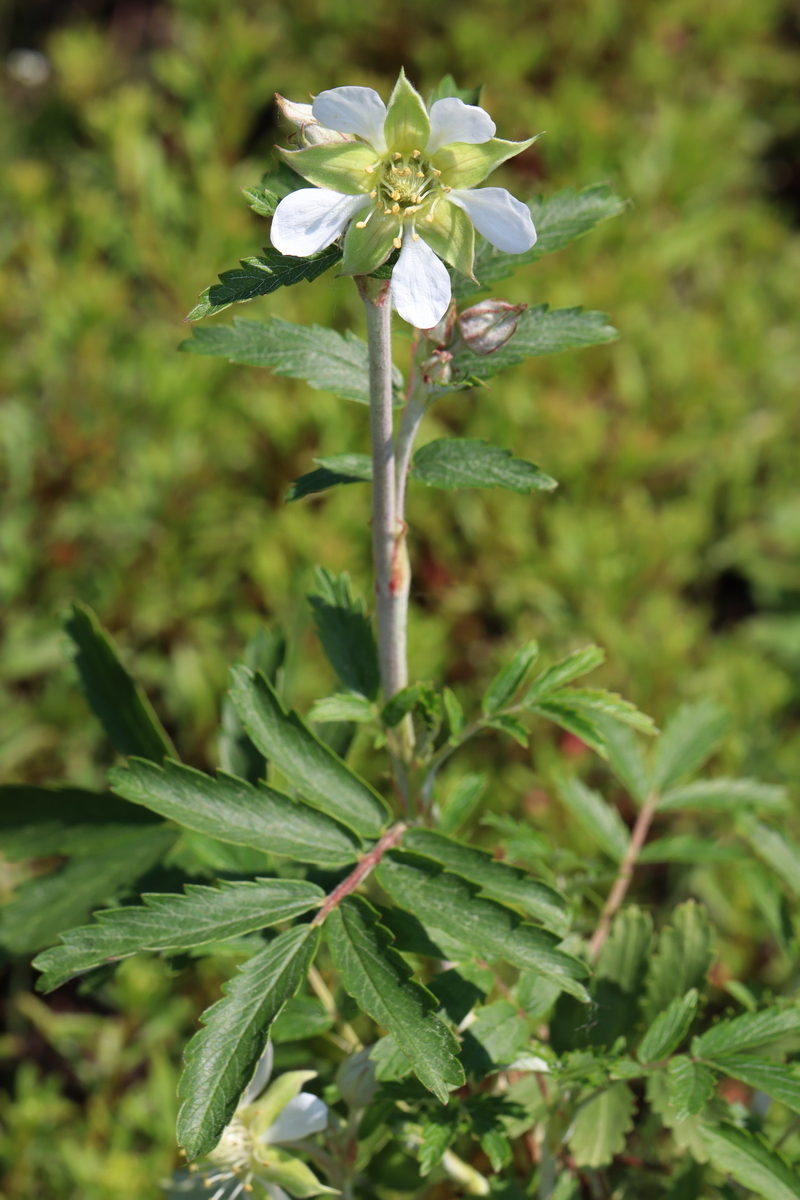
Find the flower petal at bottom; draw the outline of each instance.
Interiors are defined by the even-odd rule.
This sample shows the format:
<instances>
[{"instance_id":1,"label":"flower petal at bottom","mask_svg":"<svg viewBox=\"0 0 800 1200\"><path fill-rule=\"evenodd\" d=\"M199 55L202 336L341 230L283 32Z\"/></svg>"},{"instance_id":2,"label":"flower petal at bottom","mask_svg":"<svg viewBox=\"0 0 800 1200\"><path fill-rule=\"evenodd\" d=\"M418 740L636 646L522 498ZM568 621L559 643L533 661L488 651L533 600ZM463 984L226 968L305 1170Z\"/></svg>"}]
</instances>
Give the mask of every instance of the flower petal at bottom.
<instances>
[{"instance_id":1,"label":"flower petal at bottom","mask_svg":"<svg viewBox=\"0 0 800 1200\"><path fill-rule=\"evenodd\" d=\"M353 196L322 188L300 188L281 200L276 210L271 231L272 244L280 253L297 257L304 257L321 251L340 235L354 214L371 202L367 195Z\"/></svg>"},{"instance_id":2,"label":"flower petal at bottom","mask_svg":"<svg viewBox=\"0 0 800 1200\"><path fill-rule=\"evenodd\" d=\"M448 196L449 200L464 210L479 233L498 249L506 253L521 254L532 248L537 238L529 208L503 188L489 187L475 190L469 189L453 189Z\"/></svg>"},{"instance_id":3,"label":"flower petal at bottom","mask_svg":"<svg viewBox=\"0 0 800 1200\"><path fill-rule=\"evenodd\" d=\"M392 297L394 305L401 318L418 328L427 329L437 324L444 314L449 304L451 295L450 277L443 263L420 236L416 241L408 231L404 238L398 261L392 272Z\"/></svg>"}]
</instances>

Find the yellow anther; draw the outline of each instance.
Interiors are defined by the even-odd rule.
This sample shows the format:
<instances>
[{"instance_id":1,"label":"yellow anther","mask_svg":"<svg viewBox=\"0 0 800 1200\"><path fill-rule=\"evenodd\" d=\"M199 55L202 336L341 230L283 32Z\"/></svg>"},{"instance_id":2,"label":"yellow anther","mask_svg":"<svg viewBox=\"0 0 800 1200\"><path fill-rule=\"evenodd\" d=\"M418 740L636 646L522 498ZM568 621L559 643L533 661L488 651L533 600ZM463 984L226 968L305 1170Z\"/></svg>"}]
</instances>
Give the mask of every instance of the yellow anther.
<instances>
[{"instance_id":1,"label":"yellow anther","mask_svg":"<svg viewBox=\"0 0 800 1200\"><path fill-rule=\"evenodd\" d=\"M415 149L412 154L413 158L417 159L420 157L421 153L419 149Z\"/></svg>"},{"instance_id":2,"label":"yellow anther","mask_svg":"<svg viewBox=\"0 0 800 1200\"><path fill-rule=\"evenodd\" d=\"M428 223L433 223L434 219L434 214L432 213L428 213L425 218Z\"/></svg>"},{"instance_id":3,"label":"yellow anther","mask_svg":"<svg viewBox=\"0 0 800 1200\"><path fill-rule=\"evenodd\" d=\"M444 186L444 190L445 192L449 192L453 189L450 186L446 185Z\"/></svg>"},{"instance_id":4,"label":"yellow anther","mask_svg":"<svg viewBox=\"0 0 800 1200\"><path fill-rule=\"evenodd\" d=\"M424 178L425 176L425 172L421 171L416 172L417 178Z\"/></svg>"},{"instance_id":5,"label":"yellow anther","mask_svg":"<svg viewBox=\"0 0 800 1200\"><path fill-rule=\"evenodd\" d=\"M364 169L366 173L373 173L377 165L378 164L374 164L374 165L366 167Z\"/></svg>"},{"instance_id":6,"label":"yellow anther","mask_svg":"<svg viewBox=\"0 0 800 1200\"><path fill-rule=\"evenodd\" d=\"M400 173L405 176L409 176L412 174L411 169L410 167L406 166Z\"/></svg>"},{"instance_id":7,"label":"yellow anther","mask_svg":"<svg viewBox=\"0 0 800 1200\"><path fill-rule=\"evenodd\" d=\"M369 197L374 199L377 195L377 190L374 190L369 193Z\"/></svg>"},{"instance_id":8,"label":"yellow anther","mask_svg":"<svg viewBox=\"0 0 800 1200\"><path fill-rule=\"evenodd\" d=\"M401 193L397 190L394 190L391 194L391 199L394 201L399 201Z\"/></svg>"},{"instance_id":9,"label":"yellow anther","mask_svg":"<svg viewBox=\"0 0 800 1200\"><path fill-rule=\"evenodd\" d=\"M438 178L442 174L441 170L435 169L436 168L431 168L433 174L437 176Z\"/></svg>"},{"instance_id":10,"label":"yellow anther","mask_svg":"<svg viewBox=\"0 0 800 1200\"><path fill-rule=\"evenodd\" d=\"M356 223L356 228L361 229L365 228L367 223L366 221L361 221Z\"/></svg>"},{"instance_id":11,"label":"yellow anther","mask_svg":"<svg viewBox=\"0 0 800 1200\"><path fill-rule=\"evenodd\" d=\"M415 232L412 235L412 240L416 241L420 239L420 235Z\"/></svg>"},{"instance_id":12,"label":"yellow anther","mask_svg":"<svg viewBox=\"0 0 800 1200\"><path fill-rule=\"evenodd\" d=\"M400 212L400 208L399 204L395 203L391 208L391 212L392 214L396 214Z\"/></svg>"},{"instance_id":13,"label":"yellow anther","mask_svg":"<svg viewBox=\"0 0 800 1200\"><path fill-rule=\"evenodd\" d=\"M396 161L402 159L402 154L399 152L395 152L393 155L393 159Z\"/></svg>"},{"instance_id":14,"label":"yellow anther","mask_svg":"<svg viewBox=\"0 0 800 1200\"><path fill-rule=\"evenodd\" d=\"M399 236L393 239L393 245L395 249L400 249L402 245L402 240Z\"/></svg>"},{"instance_id":15,"label":"yellow anther","mask_svg":"<svg viewBox=\"0 0 800 1200\"><path fill-rule=\"evenodd\" d=\"M392 210L390 209L392 208L387 208L385 209L384 210L384 215L391 215Z\"/></svg>"}]
</instances>

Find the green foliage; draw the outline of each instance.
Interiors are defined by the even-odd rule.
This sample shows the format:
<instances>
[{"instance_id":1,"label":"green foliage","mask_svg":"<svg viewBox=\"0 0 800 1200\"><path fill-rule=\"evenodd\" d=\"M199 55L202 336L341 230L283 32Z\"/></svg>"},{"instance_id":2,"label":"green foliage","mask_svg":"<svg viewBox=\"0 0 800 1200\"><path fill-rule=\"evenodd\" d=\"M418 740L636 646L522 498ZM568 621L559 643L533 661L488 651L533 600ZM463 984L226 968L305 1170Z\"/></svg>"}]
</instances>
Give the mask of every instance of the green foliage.
<instances>
[{"instance_id":1,"label":"green foliage","mask_svg":"<svg viewBox=\"0 0 800 1200\"><path fill-rule=\"evenodd\" d=\"M377 649L370 619L361 600L353 597L347 572L337 578L323 569L318 569L316 579L317 591L308 596L318 636L326 655L342 685L352 691L373 701L377 696L380 682Z\"/></svg>"},{"instance_id":2,"label":"green foliage","mask_svg":"<svg viewBox=\"0 0 800 1200\"><path fill-rule=\"evenodd\" d=\"M516 332L502 347L488 356L477 355L467 348L459 351L454 361L457 380L487 379L510 367L523 362L526 358L557 353L572 349L607 343L618 338L618 331L608 324L607 314L599 312L585 312L579 308L563 309L548 311L548 305L541 305L527 310L520 319Z\"/></svg>"},{"instance_id":3,"label":"green foliage","mask_svg":"<svg viewBox=\"0 0 800 1200\"><path fill-rule=\"evenodd\" d=\"M598 846L617 863L621 861L627 851L630 841L630 835L617 810L607 803L600 794L589 788L578 777L561 781L559 788L561 798L581 827Z\"/></svg>"},{"instance_id":4,"label":"green foliage","mask_svg":"<svg viewBox=\"0 0 800 1200\"><path fill-rule=\"evenodd\" d=\"M667 1008L673 1000L683 996L692 988L701 986L711 962L711 928L704 910L690 900L678 907L673 915L673 924L660 932L658 949L651 962L647 978L647 1014L650 1021Z\"/></svg>"},{"instance_id":5,"label":"green foliage","mask_svg":"<svg viewBox=\"0 0 800 1200\"><path fill-rule=\"evenodd\" d=\"M767 1200L796 1200L800 1195L800 1176L786 1161L783 1157L771 1149L761 1137L726 1122L716 1128L703 1128L702 1140L712 1162L722 1171L730 1174L739 1184L750 1189Z\"/></svg>"},{"instance_id":6,"label":"green foliage","mask_svg":"<svg viewBox=\"0 0 800 1200\"><path fill-rule=\"evenodd\" d=\"M415 453L411 476L430 487L453 489L468 487L502 487L523 495L538 490L550 491L557 486L556 482L533 464L514 458L510 452L474 439L451 439L432 441Z\"/></svg>"},{"instance_id":7,"label":"green foliage","mask_svg":"<svg viewBox=\"0 0 800 1200\"><path fill-rule=\"evenodd\" d=\"M638 1048L638 1057L642 1063L655 1063L669 1056L679 1047L689 1032L697 1013L699 994L696 988L691 988L684 996L673 1000L655 1019L646 1032Z\"/></svg>"},{"instance_id":8,"label":"green foliage","mask_svg":"<svg viewBox=\"0 0 800 1200\"><path fill-rule=\"evenodd\" d=\"M222 272L219 283L206 288L201 294L199 302L185 319L195 321L220 312L234 303L247 302L257 297L270 294L283 287L291 286L303 281L312 281L341 261L341 251L334 245L306 258L297 258L282 255L272 248L265 248L262 255L243 258L240 267Z\"/></svg>"},{"instance_id":9,"label":"green foliage","mask_svg":"<svg viewBox=\"0 0 800 1200\"><path fill-rule=\"evenodd\" d=\"M626 1084L620 1081L610 1085L599 1092L586 1098L578 1110L569 1134L569 1145L578 1166L596 1169L605 1166L624 1149L627 1134L633 1127L634 1098Z\"/></svg>"}]
</instances>

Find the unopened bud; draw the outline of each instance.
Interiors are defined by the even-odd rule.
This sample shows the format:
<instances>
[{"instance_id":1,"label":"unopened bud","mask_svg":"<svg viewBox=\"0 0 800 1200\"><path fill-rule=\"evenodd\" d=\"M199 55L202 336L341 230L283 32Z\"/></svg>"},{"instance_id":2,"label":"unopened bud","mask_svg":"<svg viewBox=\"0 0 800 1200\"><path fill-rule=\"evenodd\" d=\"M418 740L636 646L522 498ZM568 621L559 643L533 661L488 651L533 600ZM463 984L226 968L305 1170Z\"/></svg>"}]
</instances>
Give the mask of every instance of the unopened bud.
<instances>
[{"instance_id":1,"label":"unopened bud","mask_svg":"<svg viewBox=\"0 0 800 1200\"><path fill-rule=\"evenodd\" d=\"M435 346L439 348L446 347L450 342L453 328L457 317L457 307L455 299L451 299L450 303L444 315L436 325L424 331L426 339Z\"/></svg>"},{"instance_id":2,"label":"unopened bud","mask_svg":"<svg viewBox=\"0 0 800 1200\"><path fill-rule=\"evenodd\" d=\"M350 1108L365 1108L373 1099L378 1087L375 1074L375 1064L370 1060L371 1047L367 1047L344 1060L337 1071L336 1082L340 1094Z\"/></svg>"},{"instance_id":3,"label":"unopened bud","mask_svg":"<svg viewBox=\"0 0 800 1200\"><path fill-rule=\"evenodd\" d=\"M481 356L490 355L502 347L516 332L521 313L527 308L526 304L514 305L499 299L485 299L461 313L458 318L461 334L468 347L475 353Z\"/></svg>"},{"instance_id":4,"label":"unopened bud","mask_svg":"<svg viewBox=\"0 0 800 1200\"><path fill-rule=\"evenodd\" d=\"M439 349L434 351L432 355L419 367L425 383L437 385L445 385L450 383L452 378L452 362L453 356L451 352Z\"/></svg>"},{"instance_id":5,"label":"unopened bud","mask_svg":"<svg viewBox=\"0 0 800 1200\"><path fill-rule=\"evenodd\" d=\"M305 146L312 145L347 142L356 140L353 136L335 131L322 126L313 115L312 105L292 101L276 93L275 99L284 117L297 127L300 143Z\"/></svg>"}]
</instances>

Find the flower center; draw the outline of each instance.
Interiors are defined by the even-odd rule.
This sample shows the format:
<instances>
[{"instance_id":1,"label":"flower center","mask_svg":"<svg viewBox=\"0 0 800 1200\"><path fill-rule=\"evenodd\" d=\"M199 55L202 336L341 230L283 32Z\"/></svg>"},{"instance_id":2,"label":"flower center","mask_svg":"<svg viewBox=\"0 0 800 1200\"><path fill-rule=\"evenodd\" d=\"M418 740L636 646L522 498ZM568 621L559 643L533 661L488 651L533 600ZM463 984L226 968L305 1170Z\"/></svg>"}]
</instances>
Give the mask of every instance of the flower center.
<instances>
[{"instance_id":1,"label":"flower center","mask_svg":"<svg viewBox=\"0 0 800 1200\"><path fill-rule=\"evenodd\" d=\"M225 1129L219 1142L212 1152L208 1156L211 1161L219 1165L228 1167L235 1171L243 1170L249 1163L252 1156L252 1137L247 1127L238 1117L234 1117Z\"/></svg>"},{"instance_id":2,"label":"flower center","mask_svg":"<svg viewBox=\"0 0 800 1200\"><path fill-rule=\"evenodd\" d=\"M422 156L422 152L418 149L407 155L396 152L367 169L377 174L376 186L369 194L375 201L375 206L364 220L357 223L357 228L364 228L375 213L396 217L399 231L394 239L395 248L401 247L405 220L410 220L412 238L418 241L415 225L421 210L425 209L424 218L427 222L433 222L436 206L443 195L451 189L440 182L441 172Z\"/></svg>"}]
</instances>

